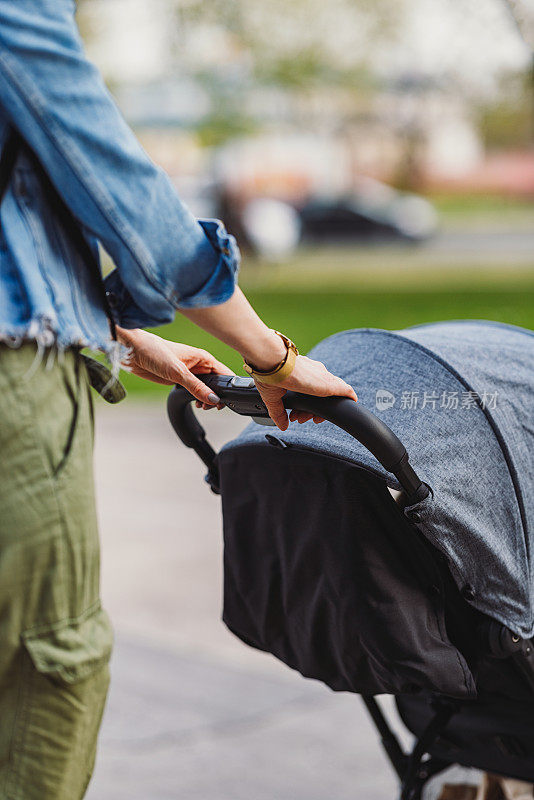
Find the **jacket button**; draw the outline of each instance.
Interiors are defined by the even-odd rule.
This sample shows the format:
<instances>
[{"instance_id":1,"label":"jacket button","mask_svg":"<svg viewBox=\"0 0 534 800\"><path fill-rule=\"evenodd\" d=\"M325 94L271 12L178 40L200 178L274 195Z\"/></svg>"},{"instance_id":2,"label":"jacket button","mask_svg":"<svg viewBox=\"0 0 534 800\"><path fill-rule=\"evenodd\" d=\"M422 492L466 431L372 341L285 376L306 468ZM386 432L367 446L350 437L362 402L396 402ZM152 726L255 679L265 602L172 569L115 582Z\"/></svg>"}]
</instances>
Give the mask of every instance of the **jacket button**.
<instances>
[{"instance_id":1,"label":"jacket button","mask_svg":"<svg viewBox=\"0 0 534 800\"><path fill-rule=\"evenodd\" d=\"M412 522L416 523L416 524L421 522L422 520L421 514L417 511L412 511L408 512L408 517Z\"/></svg>"}]
</instances>

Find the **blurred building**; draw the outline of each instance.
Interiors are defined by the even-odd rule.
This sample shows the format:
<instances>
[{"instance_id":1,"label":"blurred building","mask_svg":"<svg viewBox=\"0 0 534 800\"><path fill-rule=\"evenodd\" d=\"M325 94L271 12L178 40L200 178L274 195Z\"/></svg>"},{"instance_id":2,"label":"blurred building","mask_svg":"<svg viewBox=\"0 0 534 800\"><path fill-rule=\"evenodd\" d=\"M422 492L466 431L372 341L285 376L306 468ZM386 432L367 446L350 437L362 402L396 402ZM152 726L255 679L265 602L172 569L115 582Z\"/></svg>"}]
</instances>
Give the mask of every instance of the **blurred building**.
<instances>
[{"instance_id":1,"label":"blurred building","mask_svg":"<svg viewBox=\"0 0 534 800\"><path fill-rule=\"evenodd\" d=\"M299 28L295 9L273 21L269 2L230 0L225 4L195 4L195 0L85 0L82 16L90 53L103 71L129 121L135 126L148 150L193 197L210 184L225 185L233 194L274 196L293 201L310 194L332 195L351 191L364 174L411 189L480 187L534 194L530 154L514 155L514 169L502 168L503 157L487 159L479 126L477 101L496 93L499 71L525 69L530 56L514 28L501 0L469 0L458 9L440 0L397 0L397 29L380 36L362 11L363 33L356 31L358 4L337 0L329 9L313 0L307 4L319 19L310 23L310 31ZM316 58L310 45L320 40L325 45ZM357 45L362 50L361 60L350 52ZM384 16L392 6L377 4ZM269 58L270 41L277 58ZM292 46L291 36L303 41Z\"/></svg>"}]
</instances>

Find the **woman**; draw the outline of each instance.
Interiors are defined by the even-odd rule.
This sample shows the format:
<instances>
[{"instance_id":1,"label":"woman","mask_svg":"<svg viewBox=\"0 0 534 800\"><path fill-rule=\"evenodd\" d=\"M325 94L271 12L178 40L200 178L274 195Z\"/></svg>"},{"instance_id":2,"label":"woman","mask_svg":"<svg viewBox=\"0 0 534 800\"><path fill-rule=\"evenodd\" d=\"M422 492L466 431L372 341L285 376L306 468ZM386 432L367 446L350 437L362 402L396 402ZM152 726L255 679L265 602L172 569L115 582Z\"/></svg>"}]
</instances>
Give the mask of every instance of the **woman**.
<instances>
[{"instance_id":1,"label":"woman","mask_svg":"<svg viewBox=\"0 0 534 800\"><path fill-rule=\"evenodd\" d=\"M345 395L356 400L354 390L318 363L296 354L292 342L264 325L235 284L239 255L234 240L217 221L197 221L181 203L165 174L150 162L120 115L94 67L86 60L75 23L73 0L0 0L0 196L0 448L0 800L77 800L84 795L93 767L97 734L107 691L112 629L99 600L99 551L92 478L92 408L88 389L89 373L79 349L84 346L106 350L115 365L127 354L132 371L148 380L185 385L204 407L215 406L219 400L194 374L229 371L206 351L164 340L142 329L172 321L176 310L239 352L247 362L273 420L283 430L289 424L281 400L287 388L318 395ZM109 252L116 266L103 285L97 259L97 241ZM310 416L300 412L292 417L304 422Z\"/></svg>"}]
</instances>

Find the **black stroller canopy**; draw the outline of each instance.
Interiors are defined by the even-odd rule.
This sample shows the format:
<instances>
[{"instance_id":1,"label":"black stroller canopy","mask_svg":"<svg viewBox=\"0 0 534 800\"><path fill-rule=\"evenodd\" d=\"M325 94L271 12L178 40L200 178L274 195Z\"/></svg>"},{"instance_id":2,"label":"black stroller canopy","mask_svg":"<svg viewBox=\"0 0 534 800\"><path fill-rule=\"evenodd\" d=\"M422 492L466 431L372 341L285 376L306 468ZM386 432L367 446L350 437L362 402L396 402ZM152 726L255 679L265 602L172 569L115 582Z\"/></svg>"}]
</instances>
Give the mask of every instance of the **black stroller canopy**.
<instances>
[{"instance_id":1,"label":"black stroller canopy","mask_svg":"<svg viewBox=\"0 0 534 800\"><path fill-rule=\"evenodd\" d=\"M534 567L529 553L534 544L534 336L530 331L496 323L472 321L426 325L397 332L363 329L337 334L319 344L310 354L355 387L361 402L385 421L405 444L416 472L433 492L417 506L417 525L432 544L446 555L454 578L467 601L526 639L534 634ZM397 483L360 443L330 422L317 426L311 422L304 425L292 424L285 433L272 429L272 435L283 441L340 457L384 477L390 487L399 488ZM253 423L225 449L263 442L269 430Z\"/></svg>"}]
</instances>

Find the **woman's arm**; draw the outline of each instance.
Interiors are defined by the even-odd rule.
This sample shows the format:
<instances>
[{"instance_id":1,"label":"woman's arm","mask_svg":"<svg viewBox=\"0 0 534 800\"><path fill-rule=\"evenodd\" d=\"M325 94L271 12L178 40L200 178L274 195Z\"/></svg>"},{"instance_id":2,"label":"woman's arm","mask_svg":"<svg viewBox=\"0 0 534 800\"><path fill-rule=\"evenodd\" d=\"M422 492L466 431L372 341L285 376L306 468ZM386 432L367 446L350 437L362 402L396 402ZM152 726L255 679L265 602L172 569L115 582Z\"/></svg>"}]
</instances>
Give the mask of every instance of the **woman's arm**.
<instances>
[{"instance_id":1,"label":"woman's arm","mask_svg":"<svg viewBox=\"0 0 534 800\"><path fill-rule=\"evenodd\" d=\"M181 312L196 324L239 352L248 363L261 370L269 371L285 357L286 349L281 338L261 320L238 287L230 299L221 305L200 309L185 309ZM264 385L256 380L257 387L275 424L283 431L288 427L288 416L282 402L282 397L288 389L318 396L347 396L357 402L357 397L353 388L340 378L331 374L322 363L299 355L296 360L293 371L282 383L275 386ZM301 412L292 412L289 418L303 422L311 419L312 415ZM321 418L313 418L317 422L322 422Z\"/></svg>"},{"instance_id":2,"label":"woman's arm","mask_svg":"<svg viewBox=\"0 0 534 800\"><path fill-rule=\"evenodd\" d=\"M254 310L240 289L236 288L231 298L222 304L205 308L183 309L182 313L194 323L240 353L244 359L261 369L268 369L284 357L286 349L280 337L263 322Z\"/></svg>"},{"instance_id":3,"label":"woman's arm","mask_svg":"<svg viewBox=\"0 0 534 800\"><path fill-rule=\"evenodd\" d=\"M259 369L267 371L281 361L286 353L286 348L281 338L260 319L240 289L236 289L232 297L225 303L207 308L183 310L183 314L199 326L236 350L250 363ZM219 399L192 373L211 372L228 375L231 371L204 351L196 351L203 354L203 368L198 369L198 364L183 364L178 348L182 347L140 330L130 331L119 329L119 338L132 349L132 367L134 372L143 377L165 383L178 383L185 386L203 405L215 405ZM341 379L329 373L323 364L303 356L298 356L292 373L280 385L268 386L257 382L258 388L273 420L282 431L288 427L288 416L281 399L287 389L320 396L345 396L357 400L354 390ZM313 416L303 412L292 412L290 418L303 423Z\"/></svg>"}]
</instances>

